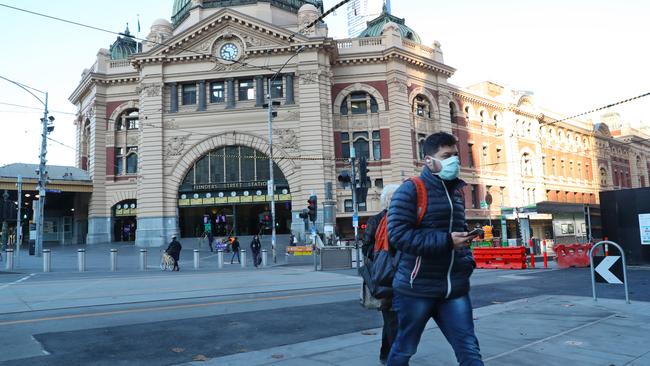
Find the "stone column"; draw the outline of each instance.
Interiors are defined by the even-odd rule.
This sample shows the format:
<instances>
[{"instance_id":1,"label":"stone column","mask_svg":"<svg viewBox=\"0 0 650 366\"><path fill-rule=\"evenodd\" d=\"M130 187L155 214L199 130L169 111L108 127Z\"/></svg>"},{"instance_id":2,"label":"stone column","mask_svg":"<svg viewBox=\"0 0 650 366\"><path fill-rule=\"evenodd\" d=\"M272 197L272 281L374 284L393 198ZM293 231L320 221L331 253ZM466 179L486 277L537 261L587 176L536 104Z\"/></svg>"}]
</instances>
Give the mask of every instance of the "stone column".
<instances>
[{"instance_id":1,"label":"stone column","mask_svg":"<svg viewBox=\"0 0 650 366\"><path fill-rule=\"evenodd\" d=\"M227 79L226 80L226 89L227 93L226 102L226 109L230 109L235 108L235 95L234 82L234 78L229 78Z\"/></svg>"},{"instance_id":2,"label":"stone column","mask_svg":"<svg viewBox=\"0 0 650 366\"><path fill-rule=\"evenodd\" d=\"M295 74L291 73L290 74L286 74L286 97L285 104L287 105L291 105L295 104L294 89L294 75Z\"/></svg>"},{"instance_id":3,"label":"stone column","mask_svg":"<svg viewBox=\"0 0 650 366\"><path fill-rule=\"evenodd\" d=\"M197 111L205 111L206 109L206 85L205 80L200 80L198 86L199 89L198 94L198 107Z\"/></svg>"},{"instance_id":4,"label":"stone column","mask_svg":"<svg viewBox=\"0 0 650 366\"><path fill-rule=\"evenodd\" d=\"M265 95L264 80L262 76L256 76L255 79L256 87L255 85L256 93L256 102L255 106L258 107L262 107L264 103L265 97Z\"/></svg>"},{"instance_id":5,"label":"stone column","mask_svg":"<svg viewBox=\"0 0 650 366\"><path fill-rule=\"evenodd\" d=\"M390 61L388 67L388 73L387 77L388 87L388 113L390 121L390 148L391 170L392 175L390 178L390 183L400 183L404 180L416 174L416 169L414 164L413 143L412 135L413 129L410 118L411 114L408 97L408 89L405 74L406 71L404 65L394 61Z\"/></svg>"},{"instance_id":6,"label":"stone column","mask_svg":"<svg viewBox=\"0 0 650 366\"><path fill-rule=\"evenodd\" d=\"M177 83L173 82L175 83L170 83L170 113L174 113L178 112L178 87Z\"/></svg>"}]
</instances>

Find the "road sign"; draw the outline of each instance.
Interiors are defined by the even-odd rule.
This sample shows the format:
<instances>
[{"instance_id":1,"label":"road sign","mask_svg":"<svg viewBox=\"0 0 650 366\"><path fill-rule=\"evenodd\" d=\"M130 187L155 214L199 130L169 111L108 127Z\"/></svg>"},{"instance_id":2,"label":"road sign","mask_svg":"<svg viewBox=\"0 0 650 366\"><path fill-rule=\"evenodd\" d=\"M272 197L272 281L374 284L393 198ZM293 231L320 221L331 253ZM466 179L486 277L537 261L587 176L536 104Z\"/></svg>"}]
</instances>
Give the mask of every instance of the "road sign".
<instances>
[{"instance_id":1,"label":"road sign","mask_svg":"<svg viewBox=\"0 0 650 366\"><path fill-rule=\"evenodd\" d=\"M481 209L487 209L489 205L486 201L481 201L480 204Z\"/></svg>"},{"instance_id":2,"label":"road sign","mask_svg":"<svg viewBox=\"0 0 650 366\"><path fill-rule=\"evenodd\" d=\"M623 267L622 262L620 256L609 256L605 257L593 257L595 267L596 281L600 283L619 284L624 284Z\"/></svg>"},{"instance_id":3,"label":"road sign","mask_svg":"<svg viewBox=\"0 0 650 366\"><path fill-rule=\"evenodd\" d=\"M49 193L61 193L61 190L55 189L46 189L46 192Z\"/></svg>"},{"instance_id":4,"label":"road sign","mask_svg":"<svg viewBox=\"0 0 650 366\"><path fill-rule=\"evenodd\" d=\"M486 192L485 198L485 202L486 202L488 206L492 205L493 199L492 195L488 192L487 194Z\"/></svg>"},{"instance_id":5,"label":"road sign","mask_svg":"<svg viewBox=\"0 0 650 366\"><path fill-rule=\"evenodd\" d=\"M354 214L352 218L353 222L353 227L355 227L355 228L359 226L359 218L357 214Z\"/></svg>"}]
</instances>

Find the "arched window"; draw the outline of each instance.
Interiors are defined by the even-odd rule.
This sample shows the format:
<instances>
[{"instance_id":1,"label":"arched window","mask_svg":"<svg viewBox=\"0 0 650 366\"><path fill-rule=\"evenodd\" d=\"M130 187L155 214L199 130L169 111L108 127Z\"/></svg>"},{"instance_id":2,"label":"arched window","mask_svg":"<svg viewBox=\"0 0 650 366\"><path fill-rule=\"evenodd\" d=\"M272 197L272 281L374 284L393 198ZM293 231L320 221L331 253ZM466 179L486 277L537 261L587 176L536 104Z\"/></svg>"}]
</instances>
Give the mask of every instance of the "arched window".
<instances>
[{"instance_id":1,"label":"arched window","mask_svg":"<svg viewBox=\"0 0 650 366\"><path fill-rule=\"evenodd\" d=\"M470 118L471 110L470 106L465 106L464 110L465 114L465 118L468 119Z\"/></svg>"},{"instance_id":2,"label":"arched window","mask_svg":"<svg viewBox=\"0 0 650 366\"><path fill-rule=\"evenodd\" d=\"M426 137L426 135L422 134L418 134L418 144L419 158L422 162L423 161L425 157L424 148L424 144Z\"/></svg>"},{"instance_id":3,"label":"arched window","mask_svg":"<svg viewBox=\"0 0 650 366\"><path fill-rule=\"evenodd\" d=\"M118 131L131 130L135 130L139 128L139 113L137 109L130 109L120 114L115 122L116 130Z\"/></svg>"},{"instance_id":4,"label":"arched window","mask_svg":"<svg viewBox=\"0 0 650 366\"><path fill-rule=\"evenodd\" d=\"M126 174L136 174L137 172L138 158L138 152L137 154L138 148L136 147L128 147L127 149L126 162Z\"/></svg>"},{"instance_id":5,"label":"arched window","mask_svg":"<svg viewBox=\"0 0 650 366\"><path fill-rule=\"evenodd\" d=\"M524 153L521 158L521 174L524 176L532 176L533 174L533 170L532 159L529 153Z\"/></svg>"},{"instance_id":6,"label":"arched window","mask_svg":"<svg viewBox=\"0 0 650 366\"><path fill-rule=\"evenodd\" d=\"M421 95L417 95L413 102L413 111L418 117L431 118L431 103L425 96Z\"/></svg>"},{"instance_id":7,"label":"arched window","mask_svg":"<svg viewBox=\"0 0 650 366\"><path fill-rule=\"evenodd\" d=\"M340 115L348 115L349 112L354 115L367 114L369 110L371 113L378 113L379 110L377 101L373 96L368 93L364 91L355 91L345 98L344 98L340 108Z\"/></svg>"},{"instance_id":8,"label":"arched window","mask_svg":"<svg viewBox=\"0 0 650 366\"><path fill-rule=\"evenodd\" d=\"M370 157L368 132L363 132L353 132L353 145L355 149L356 157L359 159L364 157L368 160Z\"/></svg>"},{"instance_id":9,"label":"arched window","mask_svg":"<svg viewBox=\"0 0 650 366\"><path fill-rule=\"evenodd\" d=\"M493 119L495 127L498 128L500 127L500 117L496 112L493 116Z\"/></svg>"},{"instance_id":10,"label":"arched window","mask_svg":"<svg viewBox=\"0 0 650 366\"><path fill-rule=\"evenodd\" d=\"M481 124L484 124L485 122L485 115L488 114L484 111L486 110L481 110L479 113L480 120Z\"/></svg>"},{"instance_id":11,"label":"arched window","mask_svg":"<svg viewBox=\"0 0 650 366\"><path fill-rule=\"evenodd\" d=\"M451 122L454 123L455 123L455 119L457 112L455 104L452 102L450 102L449 105L450 114Z\"/></svg>"}]
</instances>

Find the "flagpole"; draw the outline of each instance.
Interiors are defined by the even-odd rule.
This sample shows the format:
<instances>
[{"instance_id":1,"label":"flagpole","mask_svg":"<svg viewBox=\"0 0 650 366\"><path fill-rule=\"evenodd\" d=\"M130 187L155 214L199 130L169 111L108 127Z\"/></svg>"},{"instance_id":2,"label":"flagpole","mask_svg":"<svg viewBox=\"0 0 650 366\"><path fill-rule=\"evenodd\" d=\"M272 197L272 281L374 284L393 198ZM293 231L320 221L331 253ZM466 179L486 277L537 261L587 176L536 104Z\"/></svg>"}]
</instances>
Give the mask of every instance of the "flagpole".
<instances>
[{"instance_id":1,"label":"flagpole","mask_svg":"<svg viewBox=\"0 0 650 366\"><path fill-rule=\"evenodd\" d=\"M140 31L140 23L139 14L137 14L137 28L136 45L136 53L142 52L139 46L139 42L140 36L139 37Z\"/></svg>"}]
</instances>

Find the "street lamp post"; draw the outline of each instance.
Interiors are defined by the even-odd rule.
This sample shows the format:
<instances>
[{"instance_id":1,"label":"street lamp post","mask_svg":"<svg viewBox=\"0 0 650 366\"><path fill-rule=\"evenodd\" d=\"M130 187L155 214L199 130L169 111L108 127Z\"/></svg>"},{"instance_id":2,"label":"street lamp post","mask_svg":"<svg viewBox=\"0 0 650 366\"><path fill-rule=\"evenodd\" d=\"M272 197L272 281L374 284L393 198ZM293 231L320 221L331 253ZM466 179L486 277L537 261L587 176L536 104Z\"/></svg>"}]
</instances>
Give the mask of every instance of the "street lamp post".
<instances>
[{"instance_id":1,"label":"street lamp post","mask_svg":"<svg viewBox=\"0 0 650 366\"><path fill-rule=\"evenodd\" d=\"M43 247L43 226L45 199L46 193L45 187L47 183L46 161L47 149L47 137L49 133L53 131L54 127L51 123L56 119L49 115L48 106L48 92L44 92L34 88L9 79L1 76L0 78L5 80L19 87L31 95L41 103L44 107L43 118L41 118L42 125L41 144L40 152L39 156L38 183L39 198L38 203L38 211L34 212L35 216L36 226L35 255L41 256ZM29 88L45 95L44 101L29 90Z\"/></svg>"},{"instance_id":2,"label":"street lamp post","mask_svg":"<svg viewBox=\"0 0 650 366\"><path fill-rule=\"evenodd\" d=\"M268 124L269 146L269 181L267 190L271 197L271 216L272 232L271 236L273 261L277 263L276 248L276 226L275 203L275 192L274 169L273 142L273 130L272 126L273 120L273 110L272 87L274 80L279 76L281 72L292 59L304 50L305 46L301 46L296 51L268 81L268 93L267 97L268 105L267 104L268 112Z\"/></svg>"}]
</instances>

